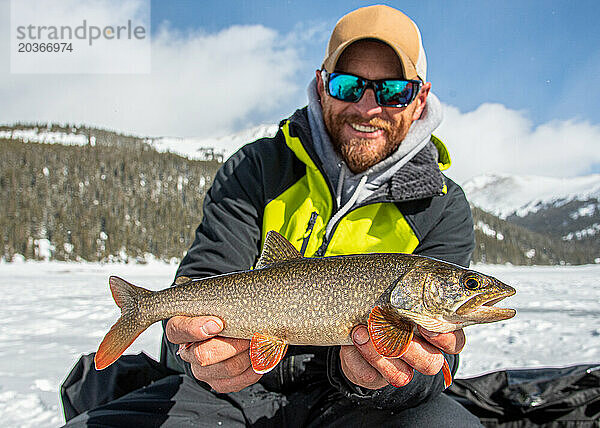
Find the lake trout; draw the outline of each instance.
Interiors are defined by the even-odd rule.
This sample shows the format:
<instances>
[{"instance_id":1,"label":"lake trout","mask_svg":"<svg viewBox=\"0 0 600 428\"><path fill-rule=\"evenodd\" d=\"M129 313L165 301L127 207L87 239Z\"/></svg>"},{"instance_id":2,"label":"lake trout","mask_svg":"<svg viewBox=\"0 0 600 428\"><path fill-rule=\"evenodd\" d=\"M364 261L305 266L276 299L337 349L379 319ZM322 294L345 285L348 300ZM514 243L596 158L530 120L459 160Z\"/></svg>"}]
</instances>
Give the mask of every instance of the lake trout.
<instances>
[{"instance_id":1,"label":"lake trout","mask_svg":"<svg viewBox=\"0 0 600 428\"><path fill-rule=\"evenodd\" d=\"M179 277L173 287L154 292L133 285L118 277L110 276L109 283L114 300L121 309L121 316L102 341L95 357L96 369L102 369L112 364L145 329L155 322L175 316L216 316L223 320L224 326L221 336L251 340L249 352L253 369L260 374L271 371L284 356L288 345L320 345L327 346L352 344L351 333L356 324L366 324L373 344L379 354L388 358L398 358L407 350L417 324L433 332L450 332L473 324L494 322L514 317L516 310L492 306L501 300L515 293L515 289L492 277L459 266L423 256L397 253L376 253L315 258L304 258L297 249L279 233L271 231L267 234L262 253L254 269L198 279ZM446 386L451 382L450 370L446 362L443 369Z\"/></svg>"}]
</instances>

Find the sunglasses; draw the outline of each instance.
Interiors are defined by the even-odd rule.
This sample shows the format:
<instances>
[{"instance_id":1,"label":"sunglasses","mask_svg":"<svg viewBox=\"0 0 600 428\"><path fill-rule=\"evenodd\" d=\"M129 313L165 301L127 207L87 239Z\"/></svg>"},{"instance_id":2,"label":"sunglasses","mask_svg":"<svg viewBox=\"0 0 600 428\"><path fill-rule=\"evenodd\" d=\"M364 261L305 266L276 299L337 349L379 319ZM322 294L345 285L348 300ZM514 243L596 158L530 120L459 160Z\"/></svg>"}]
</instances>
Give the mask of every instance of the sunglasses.
<instances>
[{"instance_id":1,"label":"sunglasses","mask_svg":"<svg viewBox=\"0 0 600 428\"><path fill-rule=\"evenodd\" d=\"M334 98L342 101L355 103L359 101L367 88L373 89L377 104L383 107L406 107L413 101L420 90L422 83L420 80L385 79L375 80L371 80L350 74L344 73L329 73L325 70L321 70L321 73L327 93Z\"/></svg>"}]
</instances>

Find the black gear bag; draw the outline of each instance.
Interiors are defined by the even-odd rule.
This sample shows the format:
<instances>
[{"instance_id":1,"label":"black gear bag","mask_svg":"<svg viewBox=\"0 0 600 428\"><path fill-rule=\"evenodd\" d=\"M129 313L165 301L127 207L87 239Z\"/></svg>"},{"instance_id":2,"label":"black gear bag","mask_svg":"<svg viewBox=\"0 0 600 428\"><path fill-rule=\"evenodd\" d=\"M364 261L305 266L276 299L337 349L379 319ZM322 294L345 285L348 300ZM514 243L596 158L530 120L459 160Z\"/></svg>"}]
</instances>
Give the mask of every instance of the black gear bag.
<instances>
[{"instance_id":1,"label":"black gear bag","mask_svg":"<svg viewBox=\"0 0 600 428\"><path fill-rule=\"evenodd\" d=\"M467 379L455 379L447 393L479 418L485 427L500 427L504 428L523 427L600 427L600 365L578 365L569 367L555 368L521 369L497 371Z\"/></svg>"}]
</instances>

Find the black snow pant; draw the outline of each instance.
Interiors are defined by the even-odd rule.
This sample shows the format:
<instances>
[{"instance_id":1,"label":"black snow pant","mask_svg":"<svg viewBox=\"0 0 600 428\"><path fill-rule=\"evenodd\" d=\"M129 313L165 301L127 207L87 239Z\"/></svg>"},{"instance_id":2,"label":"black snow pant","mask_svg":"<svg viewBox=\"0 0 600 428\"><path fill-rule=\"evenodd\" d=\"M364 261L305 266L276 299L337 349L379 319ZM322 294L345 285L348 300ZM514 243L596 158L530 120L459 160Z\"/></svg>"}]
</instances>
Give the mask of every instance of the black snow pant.
<instances>
[{"instance_id":1,"label":"black snow pant","mask_svg":"<svg viewBox=\"0 0 600 428\"><path fill-rule=\"evenodd\" d=\"M220 394L207 390L187 375L174 374L79 415L68 422L66 427L243 427L381 427L445 427L449 426L464 427L481 427L479 420L457 402L444 394L419 406L399 412L380 410L359 405L343 397L332 388L327 381L312 383L301 389L288 393L272 392L265 389L263 385L256 384L236 393Z\"/></svg>"}]
</instances>

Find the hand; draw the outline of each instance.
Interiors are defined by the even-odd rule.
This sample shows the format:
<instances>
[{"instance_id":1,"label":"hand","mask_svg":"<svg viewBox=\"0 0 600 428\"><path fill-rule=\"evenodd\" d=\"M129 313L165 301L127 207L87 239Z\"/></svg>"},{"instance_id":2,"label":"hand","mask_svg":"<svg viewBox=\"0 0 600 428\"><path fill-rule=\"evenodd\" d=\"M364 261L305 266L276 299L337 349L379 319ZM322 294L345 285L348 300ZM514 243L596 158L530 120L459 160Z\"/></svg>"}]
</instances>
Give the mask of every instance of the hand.
<instances>
[{"instance_id":1,"label":"hand","mask_svg":"<svg viewBox=\"0 0 600 428\"><path fill-rule=\"evenodd\" d=\"M168 340L176 344L180 344L180 355L183 360L190 363L193 375L199 380L208 383L216 392L225 393L239 391L246 387L255 383L260 379L261 375L255 373L251 366L248 349L250 345L250 340L220 337L216 336L223 328L223 323L219 318L207 316L197 317L191 317L175 316L168 321L165 329ZM191 342L194 343L190 347L181 346Z\"/></svg>"},{"instance_id":2,"label":"hand","mask_svg":"<svg viewBox=\"0 0 600 428\"><path fill-rule=\"evenodd\" d=\"M341 367L346 377L355 384L370 389L378 389L388 385L399 387L407 385L412 379L414 369L425 375L435 375L441 370L444 359L440 349L449 354L458 354L465 345L465 336L462 330L441 334L431 332L419 327L419 330L423 337L414 336L408 349L402 357L394 359L390 359L380 356L369 339L367 327L359 324L352 332L353 345L342 346L340 351Z\"/></svg>"}]
</instances>

